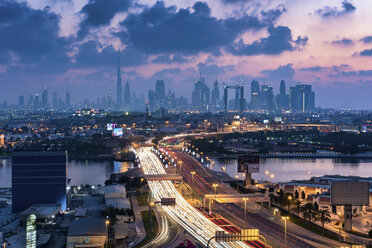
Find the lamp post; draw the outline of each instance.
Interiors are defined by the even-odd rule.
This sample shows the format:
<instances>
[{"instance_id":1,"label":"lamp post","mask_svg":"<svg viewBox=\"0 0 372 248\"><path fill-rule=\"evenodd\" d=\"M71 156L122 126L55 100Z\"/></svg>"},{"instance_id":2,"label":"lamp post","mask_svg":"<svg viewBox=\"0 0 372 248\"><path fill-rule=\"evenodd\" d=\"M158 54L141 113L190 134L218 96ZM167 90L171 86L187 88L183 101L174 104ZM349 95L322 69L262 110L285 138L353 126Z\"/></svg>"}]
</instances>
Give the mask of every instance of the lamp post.
<instances>
[{"instance_id":1,"label":"lamp post","mask_svg":"<svg viewBox=\"0 0 372 248\"><path fill-rule=\"evenodd\" d=\"M265 172L265 182L267 182L267 177L269 173L269 171L267 169Z\"/></svg>"},{"instance_id":2,"label":"lamp post","mask_svg":"<svg viewBox=\"0 0 372 248\"><path fill-rule=\"evenodd\" d=\"M182 176L182 161L178 161L179 166L180 164L179 171L179 172Z\"/></svg>"},{"instance_id":3,"label":"lamp post","mask_svg":"<svg viewBox=\"0 0 372 248\"><path fill-rule=\"evenodd\" d=\"M195 171L191 171L192 179L193 184L194 182L194 175L197 173Z\"/></svg>"},{"instance_id":4,"label":"lamp post","mask_svg":"<svg viewBox=\"0 0 372 248\"><path fill-rule=\"evenodd\" d=\"M247 198L243 198L244 202L244 220L246 220L246 215L247 201L248 199Z\"/></svg>"},{"instance_id":5,"label":"lamp post","mask_svg":"<svg viewBox=\"0 0 372 248\"><path fill-rule=\"evenodd\" d=\"M339 227L339 243L341 244L342 237L341 234L342 225L341 218L341 213L339 212L336 214L338 215L340 220Z\"/></svg>"},{"instance_id":6,"label":"lamp post","mask_svg":"<svg viewBox=\"0 0 372 248\"><path fill-rule=\"evenodd\" d=\"M271 174L270 177L270 183L272 183L272 179L276 176L273 174Z\"/></svg>"},{"instance_id":7,"label":"lamp post","mask_svg":"<svg viewBox=\"0 0 372 248\"><path fill-rule=\"evenodd\" d=\"M237 174L236 173L235 177L237 181L236 182L237 187L237 191L239 191L238 186L239 175Z\"/></svg>"},{"instance_id":8,"label":"lamp post","mask_svg":"<svg viewBox=\"0 0 372 248\"><path fill-rule=\"evenodd\" d=\"M108 221L110 220L106 220L105 224L106 228L107 242L107 247L109 243L109 241L108 226L110 222Z\"/></svg>"},{"instance_id":9,"label":"lamp post","mask_svg":"<svg viewBox=\"0 0 372 248\"><path fill-rule=\"evenodd\" d=\"M291 210L292 200L292 196L288 196L289 202L288 211L291 218Z\"/></svg>"},{"instance_id":10,"label":"lamp post","mask_svg":"<svg viewBox=\"0 0 372 248\"><path fill-rule=\"evenodd\" d=\"M218 185L219 184L213 184L212 187L214 187L215 193L215 199L216 197L216 192Z\"/></svg>"},{"instance_id":11,"label":"lamp post","mask_svg":"<svg viewBox=\"0 0 372 248\"><path fill-rule=\"evenodd\" d=\"M289 217L287 216L284 217L283 215L282 219L284 220L285 226L285 243L287 247L287 223L286 225L287 221L288 219L289 221Z\"/></svg>"},{"instance_id":12,"label":"lamp post","mask_svg":"<svg viewBox=\"0 0 372 248\"><path fill-rule=\"evenodd\" d=\"M223 176L224 183L226 180L225 179L226 171L226 167L224 166L222 167L221 168L224 173Z\"/></svg>"},{"instance_id":13,"label":"lamp post","mask_svg":"<svg viewBox=\"0 0 372 248\"><path fill-rule=\"evenodd\" d=\"M152 207L154 206L154 202L150 202L149 209L149 220L151 228L151 233L153 233L152 217Z\"/></svg>"}]
</instances>

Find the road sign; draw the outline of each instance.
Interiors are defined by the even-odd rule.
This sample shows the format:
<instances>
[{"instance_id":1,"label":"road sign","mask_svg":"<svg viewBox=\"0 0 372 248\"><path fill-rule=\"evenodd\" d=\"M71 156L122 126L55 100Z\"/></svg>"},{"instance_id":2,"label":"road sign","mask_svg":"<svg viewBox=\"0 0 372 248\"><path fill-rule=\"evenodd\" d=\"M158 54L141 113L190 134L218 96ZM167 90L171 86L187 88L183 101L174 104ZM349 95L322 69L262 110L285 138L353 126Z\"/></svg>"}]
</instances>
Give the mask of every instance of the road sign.
<instances>
[{"instance_id":1,"label":"road sign","mask_svg":"<svg viewBox=\"0 0 372 248\"><path fill-rule=\"evenodd\" d=\"M174 206L176 203L175 198L161 198L161 205L170 206Z\"/></svg>"},{"instance_id":2,"label":"road sign","mask_svg":"<svg viewBox=\"0 0 372 248\"><path fill-rule=\"evenodd\" d=\"M259 240L259 229L245 229L241 230L242 241L255 241ZM249 237L250 236L252 237Z\"/></svg>"}]
</instances>

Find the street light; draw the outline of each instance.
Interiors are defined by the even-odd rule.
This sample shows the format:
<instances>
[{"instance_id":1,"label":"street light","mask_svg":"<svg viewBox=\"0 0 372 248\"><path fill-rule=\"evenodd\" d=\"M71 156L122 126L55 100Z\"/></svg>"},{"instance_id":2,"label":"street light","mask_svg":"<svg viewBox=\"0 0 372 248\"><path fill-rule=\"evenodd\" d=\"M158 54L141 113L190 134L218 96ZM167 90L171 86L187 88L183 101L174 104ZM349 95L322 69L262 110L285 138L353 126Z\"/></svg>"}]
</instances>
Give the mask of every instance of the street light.
<instances>
[{"instance_id":1,"label":"street light","mask_svg":"<svg viewBox=\"0 0 372 248\"><path fill-rule=\"evenodd\" d=\"M284 220L285 226L285 242L287 245L287 223L286 225L287 221L288 219L289 221L289 217L288 216L284 217L283 215L282 219Z\"/></svg>"},{"instance_id":2,"label":"street light","mask_svg":"<svg viewBox=\"0 0 372 248\"><path fill-rule=\"evenodd\" d=\"M339 212L336 214L338 215L340 220L339 227L339 241L341 245L341 238L342 240L341 232L342 226L341 217L341 213Z\"/></svg>"},{"instance_id":3,"label":"street light","mask_svg":"<svg viewBox=\"0 0 372 248\"><path fill-rule=\"evenodd\" d=\"M179 171L181 175L182 172L182 161L178 161L178 163L180 166Z\"/></svg>"},{"instance_id":4,"label":"street light","mask_svg":"<svg viewBox=\"0 0 372 248\"><path fill-rule=\"evenodd\" d=\"M226 171L226 167L224 166L222 167L221 168L224 173L223 175L224 183L226 180L225 179Z\"/></svg>"},{"instance_id":5,"label":"street light","mask_svg":"<svg viewBox=\"0 0 372 248\"><path fill-rule=\"evenodd\" d=\"M238 185L239 175L237 174L236 173L235 177L237 181L236 183L237 185L237 192L239 189L238 190Z\"/></svg>"},{"instance_id":6,"label":"street light","mask_svg":"<svg viewBox=\"0 0 372 248\"><path fill-rule=\"evenodd\" d=\"M192 178L193 184L194 182L194 175L197 173L195 171L191 171Z\"/></svg>"},{"instance_id":7,"label":"street light","mask_svg":"<svg viewBox=\"0 0 372 248\"><path fill-rule=\"evenodd\" d=\"M216 197L216 192L218 185L219 184L213 184L212 187L214 187L215 193L215 199Z\"/></svg>"},{"instance_id":8,"label":"street light","mask_svg":"<svg viewBox=\"0 0 372 248\"><path fill-rule=\"evenodd\" d=\"M267 177L269 173L269 171L267 169L265 172L265 181L267 181Z\"/></svg>"},{"instance_id":9,"label":"street light","mask_svg":"<svg viewBox=\"0 0 372 248\"><path fill-rule=\"evenodd\" d=\"M270 177L270 183L272 183L272 179L276 176L273 174L271 174Z\"/></svg>"},{"instance_id":10,"label":"street light","mask_svg":"<svg viewBox=\"0 0 372 248\"><path fill-rule=\"evenodd\" d=\"M289 202L288 210L290 217L291 215L291 210L292 200L292 196L288 196Z\"/></svg>"},{"instance_id":11,"label":"street light","mask_svg":"<svg viewBox=\"0 0 372 248\"><path fill-rule=\"evenodd\" d=\"M109 243L109 239L108 230L108 226L110 222L108 221L110 220L106 220L105 224L106 226L107 242L107 245Z\"/></svg>"},{"instance_id":12,"label":"street light","mask_svg":"<svg viewBox=\"0 0 372 248\"><path fill-rule=\"evenodd\" d=\"M246 220L246 207L248 206L246 206L248 198L247 200L247 198L243 198L244 202L244 220Z\"/></svg>"}]
</instances>

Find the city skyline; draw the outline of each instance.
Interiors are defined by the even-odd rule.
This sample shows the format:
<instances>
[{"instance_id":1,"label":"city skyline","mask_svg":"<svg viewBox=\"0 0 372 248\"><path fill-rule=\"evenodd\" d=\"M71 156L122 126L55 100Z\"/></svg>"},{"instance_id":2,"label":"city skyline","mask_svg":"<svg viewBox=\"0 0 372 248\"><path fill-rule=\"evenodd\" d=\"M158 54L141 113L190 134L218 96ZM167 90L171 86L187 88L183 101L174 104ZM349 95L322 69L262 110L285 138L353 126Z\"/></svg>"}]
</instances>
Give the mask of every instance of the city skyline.
<instances>
[{"instance_id":1,"label":"city skyline","mask_svg":"<svg viewBox=\"0 0 372 248\"><path fill-rule=\"evenodd\" d=\"M212 89L215 78L221 83L234 84L245 81L245 96L249 95L250 81L255 80L271 83L275 90L279 89L281 80L285 80L287 85L310 84L317 95L317 106L323 107L372 109L372 104L367 100L371 92L372 73L369 65L371 50L372 33L368 30L370 3L359 1L314 1L310 3L274 1L187 1L180 3L173 1L120 1L112 0L103 2L98 0L57 2L48 0L42 1L30 0L26 2L2 1L0 5L1 10L8 14L3 21L4 25L0 30L1 37L8 37L0 43L3 56L0 60L0 82L3 86L0 101L15 104L20 95L28 96L47 85L49 92L56 92L60 95L75 91L80 94L71 94L71 102L81 102L85 99L94 99L110 94L116 97L117 81L117 51L121 50L121 91L127 81L137 95L147 95L156 80L164 80L166 87L178 96L183 96L191 100L193 86L201 71L208 87ZM180 19L189 24L187 28L180 26L178 31L172 31L171 24Z\"/></svg>"}]
</instances>

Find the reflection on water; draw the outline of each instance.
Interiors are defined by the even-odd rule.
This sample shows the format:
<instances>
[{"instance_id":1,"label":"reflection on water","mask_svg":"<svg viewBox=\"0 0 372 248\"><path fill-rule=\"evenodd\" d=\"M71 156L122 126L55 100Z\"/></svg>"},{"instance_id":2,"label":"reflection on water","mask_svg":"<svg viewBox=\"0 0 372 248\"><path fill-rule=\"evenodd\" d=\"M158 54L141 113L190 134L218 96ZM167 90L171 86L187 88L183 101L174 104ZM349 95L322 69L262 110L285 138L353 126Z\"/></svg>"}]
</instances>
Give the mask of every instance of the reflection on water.
<instances>
[{"instance_id":1,"label":"reflection on water","mask_svg":"<svg viewBox=\"0 0 372 248\"><path fill-rule=\"evenodd\" d=\"M345 176L352 175L367 177L372 175L372 159L328 159L330 158L322 159L323 158L317 159L313 158L305 159L265 158L260 160L261 165L260 172L252 175L253 178L259 180L270 180L270 175L273 173L274 177L272 181L277 182L281 182L290 181L296 179L309 179L314 176L322 176L326 174L336 174ZM212 160L216 163L212 166L215 171L222 171L223 165L226 169L226 171L233 179L238 174L240 179L245 178L243 173L237 173L237 159L217 159L215 158ZM267 170L269 174L265 174Z\"/></svg>"},{"instance_id":2,"label":"reflection on water","mask_svg":"<svg viewBox=\"0 0 372 248\"><path fill-rule=\"evenodd\" d=\"M128 162L105 161L85 160L70 160L68 163L68 177L71 178L71 185L92 184L104 184L105 180L107 180L112 173L123 172L127 171L130 168L132 168L133 164ZM2 159L0 162L0 187L11 187L11 159Z\"/></svg>"}]
</instances>

